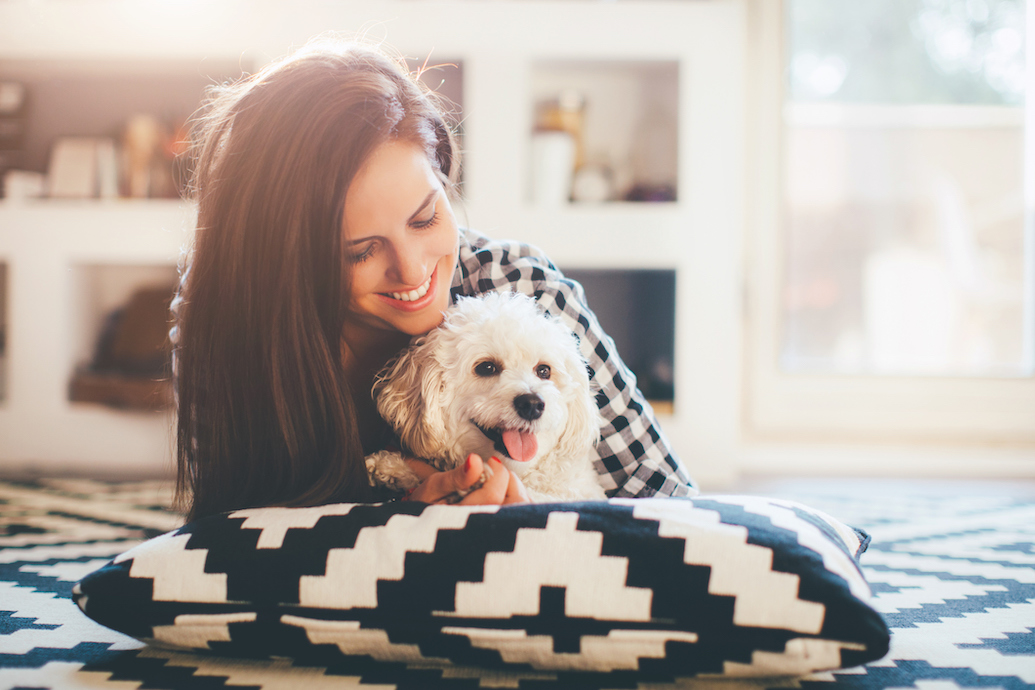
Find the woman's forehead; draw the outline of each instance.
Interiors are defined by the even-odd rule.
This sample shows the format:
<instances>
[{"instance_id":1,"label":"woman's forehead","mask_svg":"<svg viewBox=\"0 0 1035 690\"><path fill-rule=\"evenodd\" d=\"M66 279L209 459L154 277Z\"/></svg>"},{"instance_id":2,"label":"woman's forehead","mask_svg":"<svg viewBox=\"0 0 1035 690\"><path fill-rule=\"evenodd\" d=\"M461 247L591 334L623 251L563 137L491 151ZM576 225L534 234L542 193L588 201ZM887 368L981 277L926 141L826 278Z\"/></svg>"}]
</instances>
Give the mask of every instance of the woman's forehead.
<instances>
[{"instance_id":1,"label":"woman's forehead","mask_svg":"<svg viewBox=\"0 0 1035 690\"><path fill-rule=\"evenodd\" d=\"M403 140L391 140L377 147L358 171L347 191L344 213L344 232L352 242L405 224L429 202L429 198L441 189L441 185L422 146Z\"/></svg>"}]
</instances>

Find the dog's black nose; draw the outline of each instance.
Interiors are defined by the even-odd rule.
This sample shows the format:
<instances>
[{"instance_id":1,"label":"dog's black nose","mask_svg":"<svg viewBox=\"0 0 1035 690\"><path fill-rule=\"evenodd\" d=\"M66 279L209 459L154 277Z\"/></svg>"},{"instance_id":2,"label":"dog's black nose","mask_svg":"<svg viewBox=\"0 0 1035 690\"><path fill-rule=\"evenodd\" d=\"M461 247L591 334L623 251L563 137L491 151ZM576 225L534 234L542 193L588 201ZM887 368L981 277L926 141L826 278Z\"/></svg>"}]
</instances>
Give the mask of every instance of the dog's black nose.
<instances>
[{"instance_id":1,"label":"dog's black nose","mask_svg":"<svg viewBox=\"0 0 1035 690\"><path fill-rule=\"evenodd\" d=\"M526 420L532 421L541 417L545 408L545 403L541 397L532 393L518 395L514 398L513 405L520 417Z\"/></svg>"}]
</instances>

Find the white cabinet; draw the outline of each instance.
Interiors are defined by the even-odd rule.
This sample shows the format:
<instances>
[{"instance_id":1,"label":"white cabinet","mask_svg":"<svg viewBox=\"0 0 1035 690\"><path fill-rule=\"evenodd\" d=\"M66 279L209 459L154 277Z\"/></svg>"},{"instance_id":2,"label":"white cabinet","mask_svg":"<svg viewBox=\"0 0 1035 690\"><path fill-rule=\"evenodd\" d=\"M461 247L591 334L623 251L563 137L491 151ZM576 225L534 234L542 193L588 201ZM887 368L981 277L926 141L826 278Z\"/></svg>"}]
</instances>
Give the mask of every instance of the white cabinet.
<instances>
[{"instance_id":1,"label":"white cabinet","mask_svg":"<svg viewBox=\"0 0 1035 690\"><path fill-rule=\"evenodd\" d=\"M421 62L460 60L463 67L464 200L458 209L461 222L492 236L517 238L542 247L562 269L663 269L676 271L674 408L662 421L669 436L700 477L727 472L721 457L706 465L715 448L728 448L738 420L739 354L718 343L738 342L740 297L737 282L743 212L745 0L636 1L349 2L242 0L172 3L133 3L111 0L78 3L41 1L0 3L0 77L30 63L43 70L123 69L138 83L149 65L161 65L156 80L173 65L202 75L215 64L223 74L230 64L250 70L327 30L363 31ZM171 420L168 415L125 412L67 402L68 378L91 332L78 308L83 276L107 266L171 268L190 238L190 212L179 201L39 201L19 204L0 202L0 263L6 266L6 310L5 396L0 405L0 470L28 465L151 472L171 469ZM619 201L538 206L531 195L532 145L537 103L568 88L586 98L586 159L610 167L613 197L622 196L645 165L656 185L671 181L673 200L660 203Z\"/></svg>"},{"instance_id":2,"label":"white cabinet","mask_svg":"<svg viewBox=\"0 0 1035 690\"><path fill-rule=\"evenodd\" d=\"M137 474L171 469L171 418L169 414L123 411L97 405L69 402L68 392L72 371L89 356L104 310L111 300L102 295L103 273L127 272L145 282L168 279L188 238L191 214L186 205L173 201L45 201L21 204L0 204L0 260L6 267L5 308L5 395L0 404L0 469L31 470L106 471Z\"/></svg>"}]
</instances>

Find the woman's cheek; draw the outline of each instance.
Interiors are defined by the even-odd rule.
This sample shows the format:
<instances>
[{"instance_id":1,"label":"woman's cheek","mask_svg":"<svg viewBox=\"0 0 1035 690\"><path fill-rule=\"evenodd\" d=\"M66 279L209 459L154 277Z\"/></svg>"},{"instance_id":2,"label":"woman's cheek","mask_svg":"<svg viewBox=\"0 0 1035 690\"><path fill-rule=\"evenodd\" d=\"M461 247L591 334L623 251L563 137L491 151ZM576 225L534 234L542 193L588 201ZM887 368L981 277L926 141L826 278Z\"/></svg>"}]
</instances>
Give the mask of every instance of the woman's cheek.
<instances>
[{"instance_id":1,"label":"woman's cheek","mask_svg":"<svg viewBox=\"0 0 1035 690\"><path fill-rule=\"evenodd\" d=\"M350 304L354 305L362 298L375 292L376 282L373 277L379 269L383 275L385 269L376 267L377 261L370 260L362 264L354 265L351 280Z\"/></svg>"},{"instance_id":2,"label":"woman's cheek","mask_svg":"<svg viewBox=\"0 0 1035 690\"><path fill-rule=\"evenodd\" d=\"M441 244L437 249L443 254L452 253L459 246L459 229L454 215L451 206L447 206L441 225L441 230L438 239Z\"/></svg>"}]
</instances>

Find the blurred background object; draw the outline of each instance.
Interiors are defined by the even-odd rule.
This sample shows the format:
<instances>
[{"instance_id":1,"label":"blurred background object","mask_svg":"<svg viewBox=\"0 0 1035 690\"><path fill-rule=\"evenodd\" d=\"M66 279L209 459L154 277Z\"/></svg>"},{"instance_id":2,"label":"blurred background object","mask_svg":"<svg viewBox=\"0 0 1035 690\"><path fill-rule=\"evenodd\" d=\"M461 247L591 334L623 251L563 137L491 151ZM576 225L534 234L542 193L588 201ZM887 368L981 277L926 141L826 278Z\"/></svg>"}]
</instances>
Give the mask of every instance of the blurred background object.
<instances>
[{"instance_id":1,"label":"blurred background object","mask_svg":"<svg viewBox=\"0 0 1035 690\"><path fill-rule=\"evenodd\" d=\"M606 201L675 201L678 182L679 63L675 61L637 59L627 61L605 60L547 60L535 62L532 73L533 117L533 163L531 167L533 199L545 186L558 191L549 197L563 196L565 200L584 203L598 203ZM574 151L570 164L560 153L566 146L557 133L567 133ZM551 140L557 163L546 165L540 155L542 148L551 148ZM566 173L566 182L542 183L540 178L559 179L562 166Z\"/></svg>"},{"instance_id":2,"label":"blurred background object","mask_svg":"<svg viewBox=\"0 0 1035 690\"><path fill-rule=\"evenodd\" d=\"M0 179L10 170L17 169L22 163L28 107L28 90L23 83L13 80L0 80Z\"/></svg>"},{"instance_id":3,"label":"blurred background object","mask_svg":"<svg viewBox=\"0 0 1035 690\"><path fill-rule=\"evenodd\" d=\"M1029 325L1035 308L1025 265L1024 157L1025 143L1025 3L1021 0L876 0L860 4L841 0L789 0L787 7L786 197L788 225L782 365L789 371L865 374L1030 376L1035 366L1035 346Z\"/></svg>"},{"instance_id":4,"label":"blurred background object","mask_svg":"<svg viewBox=\"0 0 1035 690\"><path fill-rule=\"evenodd\" d=\"M227 62L206 64L204 73L191 61L165 59L131 62L91 57L69 62L48 58L11 60L0 57L0 81L12 95L5 97L0 87L0 173L11 171L49 176L49 195L62 198L179 198L185 178L183 154L186 149L186 120L200 106L206 86L241 74L241 66ZM24 174L13 177L14 194L29 197ZM5 132L16 132L18 137L5 136Z\"/></svg>"},{"instance_id":5,"label":"blurred background object","mask_svg":"<svg viewBox=\"0 0 1035 690\"><path fill-rule=\"evenodd\" d=\"M173 401L171 375L171 344L169 340L169 309L175 285L135 288L129 299L106 316L89 365L77 368L70 382L69 399L74 402L93 402L124 409L157 410L169 408Z\"/></svg>"}]
</instances>

